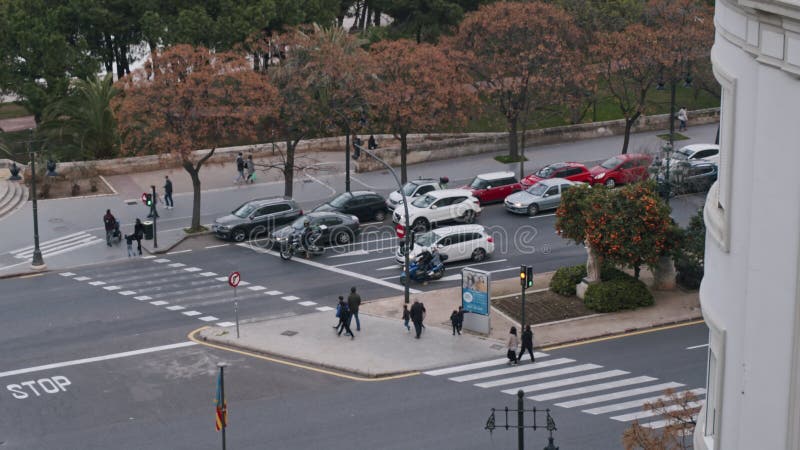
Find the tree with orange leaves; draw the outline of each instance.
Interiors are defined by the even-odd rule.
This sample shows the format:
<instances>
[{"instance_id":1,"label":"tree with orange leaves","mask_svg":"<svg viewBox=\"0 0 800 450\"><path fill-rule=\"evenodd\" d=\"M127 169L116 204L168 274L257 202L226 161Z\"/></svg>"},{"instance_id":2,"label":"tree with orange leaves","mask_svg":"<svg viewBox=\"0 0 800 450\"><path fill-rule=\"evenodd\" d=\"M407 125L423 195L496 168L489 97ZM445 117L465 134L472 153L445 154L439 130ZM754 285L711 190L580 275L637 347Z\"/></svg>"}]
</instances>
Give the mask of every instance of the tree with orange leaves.
<instances>
[{"instance_id":1,"label":"tree with orange leaves","mask_svg":"<svg viewBox=\"0 0 800 450\"><path fill-rule=\"evenodd\" d=\"M249 61L237 54L222 52L212 52L204 48L179 45L153 55L144 67L133 72L117 83L121 93L115 100L114 106L122 138L122 152L129 154L160 154L176 159L191 177L194 196L190 231L201 231L200 216L201 185L199 173L204 163L213 156L219 143L235 138L255 136L259 124L265 116L271 115L280 102L276 90L263 75L252 71Z\"/></svg>"},{"instance_id":2,"label":"tree with orange leaves","mask_svg":"<svg viewBox=\"0 0 800 450\"><path fill-rule=\"evenodd\" d=\"M650 428L642 425L636 420L624 433L622 439L625 450L684 450L692 448L691 441L696 424L696 418L701 406L697 396L692 391L685 391L679 394L672 389L667 389L662 397L652 402L647 403L642 407L649 415L654 416L666 421L666 425L660 428Z\"/></svg>"},{"instance_id":3,"label":"tree with orange leaves","mask_svg":"<svg viewBox=\"0 0 800 450\"><path fill-rule=\"evenodd\" d=\"M446 41L450 47L461 53L467 68L475 80L480 91L489 97L506 119L509 135L509 155L513 160L519 157L517 134L520 118L535 111L560 107L573 84L586 75L577 47L580 31L574 24L573 20L563 9L551 4L540 2L496 2L481 7L478 11L467 14L454 37Z\"/></svg>"},{"instance_id":4,"label":"tree with orange leaves","mask_svg":"<svg viewBox=\"0 0 800 450\"><path fill-rule=\"evenodd\" d=\"M440 49L429 44L417 44L409 40L402 39L395 41L383 41L372 46L371 51L374 63L371 71L374 75L372 86L363 86L370 109L377 121L391 131L400 142L401 180L404 184L407 179L407 137L410 132L429 132L466 123L468 111L477 104L477 97L469 85L467 75L458 69L456 62Z\"/></svg>"}]
</instances>

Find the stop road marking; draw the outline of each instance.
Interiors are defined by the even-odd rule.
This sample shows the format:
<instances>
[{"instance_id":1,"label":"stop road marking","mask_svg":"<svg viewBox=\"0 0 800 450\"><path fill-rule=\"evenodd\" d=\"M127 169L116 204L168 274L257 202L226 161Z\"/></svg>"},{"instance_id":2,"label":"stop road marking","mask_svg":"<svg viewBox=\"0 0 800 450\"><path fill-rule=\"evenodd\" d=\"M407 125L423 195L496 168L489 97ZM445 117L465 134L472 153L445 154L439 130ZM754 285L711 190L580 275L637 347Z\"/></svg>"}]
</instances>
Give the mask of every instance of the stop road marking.
<instances>
[{"instance_id":1,"label":"stop road marking","mask_svg":"<svg viewBox=\"0 0 800 450\"><path fill-rule=\"evenodd\" d=\"M66 386L72 385L66 376L57 375L49 378L43 378L36 380L25 381L18 384L10 384L6 386L7 390L11 392L13 397L17 399L25 399L31 396L28 391L37 397L43 396L41 392L48 394L56 394L62 392L66 392Z\"/></svg>"}]
</instances>

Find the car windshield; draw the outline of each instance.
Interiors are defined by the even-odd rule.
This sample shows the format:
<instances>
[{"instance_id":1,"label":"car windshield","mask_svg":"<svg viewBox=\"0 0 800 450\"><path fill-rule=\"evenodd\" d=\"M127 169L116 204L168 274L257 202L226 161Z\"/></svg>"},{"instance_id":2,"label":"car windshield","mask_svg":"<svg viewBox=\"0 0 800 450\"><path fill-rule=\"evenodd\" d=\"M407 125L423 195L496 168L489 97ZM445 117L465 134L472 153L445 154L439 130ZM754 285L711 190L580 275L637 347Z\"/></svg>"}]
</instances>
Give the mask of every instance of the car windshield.
<instances>
[{"instance_id":1,"label":"car windshield","mask_svg":"<svg viewBox=\"0 0 800 450\"><path fill-rule=\"evenodd\" d=\"M430 231L421 234L417 234L415 238L415 244L426 247L430 246L441 238L441 237L432 231Z\"/></svg>"},{"instance_id":2,"label":"car windshield","mask_svg":"<svg viewBox=\"0 0 800 450\"><path fill-rule=\"evenodd\" d=\"M348 200L352 197L352 195L347 193L345 193L338 196L329 202L330 205L336 208L340 208L344 206Z\"/></svg>"},{"instance_id":3,"label":"car windshield","mask_svg":"<svg viewBox=\"0 0 800 450\"><path fill-rule=\"evenodd\" d=\"M537 176L541 178L547 178L551 177L554 171L553 167L548 166L541 168L537 173L536 171L536 176Z\"/></svg>"},{"instance_id":4,"label":"car windshield","mask_svg":"<svg viewBox=\"0 0 800 450\"><path fill-rule=\"evenodd\" d=\"M527 189L527 192L533 195L538 196L542 196L546 191L548 187L545 185L541 183L537 183Z\"/></svg>"},{"instance_id":5,"label":"car windshield","mask_svg":"<svg viewBox=\"0 0 800 450\"><path fill-rule=\"evenodd\" d=\"M431 205L435 200L436 202L436 197L429 195L425 195L412 202L412 205L419 208L426 208Z\"/></svg>"},{"instance_id":6,"label":"car windshield","mask_svg":"<svg viewBox=\"0 0 800 450\"><path fill-rule=\"evenodd\" d=\"M692 152L685 148L682 148L674 152L672 156L673 159L682 160L687 160L691 156Z\"/></svg>"},{"instance_id":7,"label":"car windshield","mask_svg":"<svg viewBox=\"0 0 800 450\"><path fill-rule=\"evenodd\" d=\"M304 228L304 222L310 219L307 217L300 217L294 221L291 225L292 228L296 230L300 230L300 229Z\"/></svg>"},{"instance_id":8,"label":"car windshield","mask_svg":"<svg viewBox=\"0 0 800 450\"><path fill-rule=\"evenodd\" d=\"M480 178L481 177L477 177L470 183L470 188L477 189L485 189L488 185L488 181L485 180Z\"/></svg>"},{"instance_id":9,"label":"car windshield","mask_svg":"<svg viewBox=\"0 0 800 450\"><path fill-rule=\"evenodd\" d=\"M621 164L622 161L618 158L616 157L612 157L601 164L601 168L602 167L606 169L612 169L616 167Z\"/></svg>"},{"instance_id":10,"label":"car windshield","mask_svg":"<svg viewBox=\"0 0 800 450\"><path fill-rule=\"evenodd\" d=\"M406 196L409 196L413 194L416 189L418 185L417 184L412 182L408 182L403 186L402 191Z\"/></svg>"},{"instance_id":11,"label":"car windshield","mask_svg":"<svg viewBox=\"0 0 800 450\"><path fill-rule=\"evenodd\" d=\"M248 203L241 206L236 210L232 213L236 216L240 218L245 218L249 216L256 208L253 204Z\"/></svg>"}]
</instances>

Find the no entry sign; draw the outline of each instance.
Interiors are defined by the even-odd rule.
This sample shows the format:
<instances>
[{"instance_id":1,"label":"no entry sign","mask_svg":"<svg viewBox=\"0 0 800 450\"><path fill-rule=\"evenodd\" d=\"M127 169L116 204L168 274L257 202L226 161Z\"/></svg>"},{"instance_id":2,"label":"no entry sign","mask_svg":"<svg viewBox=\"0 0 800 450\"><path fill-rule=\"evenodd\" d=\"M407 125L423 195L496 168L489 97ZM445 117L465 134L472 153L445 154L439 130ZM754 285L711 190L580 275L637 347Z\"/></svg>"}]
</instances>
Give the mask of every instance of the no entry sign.
<instances>
[{"instance_id":1,"label":"no entry sign","mask_svg":"<svg viewBox=\"0 0 800 450\"><path fill-rule=\"evenodd\" d=\"M228 282L231 287L237 287L240 282L241 277L239 272L232 272L229 276L228 278Z\"/></svg>"},{"instance_id":2,"label":"no entry sign","mask_svg":"<svg viewBox=\"0 0 800 450\"><path fill-rule=\"evenodd\" d=\"M396 232L398 238L404 238L405 236L405 228L403 225L399 224L397 224L395 228Z\"/></svg>"}]
</instances>

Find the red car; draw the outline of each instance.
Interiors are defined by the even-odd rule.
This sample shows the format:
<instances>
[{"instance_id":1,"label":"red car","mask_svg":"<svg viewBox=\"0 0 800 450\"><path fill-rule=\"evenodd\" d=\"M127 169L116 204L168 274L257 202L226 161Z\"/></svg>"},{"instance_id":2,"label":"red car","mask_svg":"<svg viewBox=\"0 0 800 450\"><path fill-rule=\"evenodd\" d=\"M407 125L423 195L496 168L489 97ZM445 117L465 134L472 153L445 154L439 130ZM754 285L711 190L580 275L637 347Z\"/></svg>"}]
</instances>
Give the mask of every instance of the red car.
<instances>
[{"instance_id":1,"label":"red car","mask_svg":"<svg viewBox=\"0 0 800 450\"><path fill-rule=\"evenodd\" d=\"M575 162L562 162L548 165L540 169L536 172L522 179L521 183L525 188L545 179L556 178L562 178L578 182L591 183L593 177L587 168L582 164Z\"/></svg>"},{"instance_id":2,"label":"red car","mask_svg":"<svg viewBox=\"0 0 800 450\"><path fill-rule=\"evenodd\" d=\"M503 201L507 196L519 191L523 188L516 178L515 173L510 172L497 172L482 174L475 177L469 185L466 185L460 188L471 191L473 196L477 198L481 204Z\"/></svg>"},{"instance_id":3,"label":"red car","mask_svg":"<svg viewBox=\"0 0 800 450\"><path fill-rule=\"evenodd\" d=\"M593 178L591 184L604 184L608 187L612 188L617 185L643 181L649 178L648 168L652 164L653 158L651 155L643 154L622 154L610 158L601 164L592 168L590 171Z\"/></svg>"}]
</instances>

